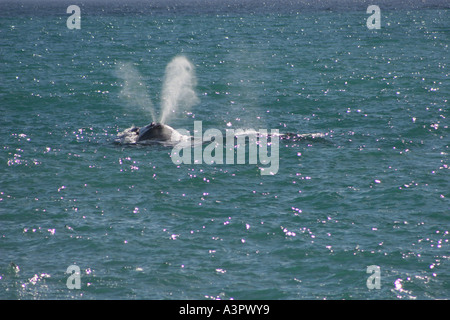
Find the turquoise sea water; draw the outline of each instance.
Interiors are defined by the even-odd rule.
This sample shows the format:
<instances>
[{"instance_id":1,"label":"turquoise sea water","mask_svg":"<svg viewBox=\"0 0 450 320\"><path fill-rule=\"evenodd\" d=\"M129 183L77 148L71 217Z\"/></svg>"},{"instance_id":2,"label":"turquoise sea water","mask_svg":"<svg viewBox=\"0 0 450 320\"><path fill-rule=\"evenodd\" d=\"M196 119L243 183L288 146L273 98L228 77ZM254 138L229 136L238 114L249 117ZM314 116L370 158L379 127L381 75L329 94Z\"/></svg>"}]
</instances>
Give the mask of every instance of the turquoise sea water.
<instances>
[{"instance_id":1,"label":"turquoise sea water","mask_svg":"<svg viewBox=\"0 0 450 320\"><path fill-rule=\"evenodd\" d=\"M81 5L81 29L68 29L66 8L73 2L48 2L0 3L0 299L450 299L449 233L450 224L448 44L450 32L448 3L436 1L422 5L380 2L381 29L369 30L366 26L368 2L346 2L346 7L330 0L316 7L305 2L264 6L256 2L198 2L186 5L145 2L127 6L88 2ZM202 121L204 128L278 129L282 132L327 134L323 139L280 141L279 170L275 175L260 175L260 164L173 164L170 147L115 144L116 135L132 125L143 126L150 122L149 103L159 112L165 69L174 56L182 54L195 65L197 104L169 119L172 127L193 130L193 120ZM68 289L66 269L73 264L81 269L81 289ZM368 289L367 266L379 266L380 289ZM124 94L124 79L129 79L131 94ZM118 71L119 64L131 66Z\"/></svg>"}]
</instances>

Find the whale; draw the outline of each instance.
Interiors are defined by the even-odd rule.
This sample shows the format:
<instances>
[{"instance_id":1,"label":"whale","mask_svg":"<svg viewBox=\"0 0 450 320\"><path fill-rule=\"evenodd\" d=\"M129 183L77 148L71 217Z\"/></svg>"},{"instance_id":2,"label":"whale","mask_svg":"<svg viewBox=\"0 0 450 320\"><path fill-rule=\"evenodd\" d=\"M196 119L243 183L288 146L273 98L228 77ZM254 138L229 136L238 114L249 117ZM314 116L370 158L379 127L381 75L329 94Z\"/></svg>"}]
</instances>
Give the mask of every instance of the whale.
<instances>
[{"instance_id":1,"label":"whale","mask_svg":"<svg viewBox=\"0 0 450 320\"><path fill-rule=\"evenodd\" d=\"M140 127L133 126L118 134L116 142L122 144L161 144L167 146L173 146L180 142L184 142L188 143L192 140L197 144L201 144L210 143L209 139L203 140L203 136L201 127L193 130L201 135L197 136L195 133L193 137L184 130L178 131L166 124L158 122L151 122L150 124ZM267 134L262 134L262 137L266 136L269 137L292 142L309 141L326 141L325 137L329 134L327 133L311 133L307 134L287 133L280 133L275 133ZM234 134L235 138L248 135L249 137L253 135L259 139L261 136L260 132L252 130L247 130L240 132L239 129ZM225 139L222 135L219 139ZM219 138L214 136L215 140Z\"/></svg>"},{"instance_id":2,"label":"whale","mask_svg":"<svg viewBox=\"0 0 450 320\"><path fill-rule=\"evenodd\" d=\"M143 127L135 127L130 130L135 133L137 136L136 142L172 142L179 141L181 136L182 136L179 132L168 125L160 123L153 122Z\"/></svg>"}]
</instances>

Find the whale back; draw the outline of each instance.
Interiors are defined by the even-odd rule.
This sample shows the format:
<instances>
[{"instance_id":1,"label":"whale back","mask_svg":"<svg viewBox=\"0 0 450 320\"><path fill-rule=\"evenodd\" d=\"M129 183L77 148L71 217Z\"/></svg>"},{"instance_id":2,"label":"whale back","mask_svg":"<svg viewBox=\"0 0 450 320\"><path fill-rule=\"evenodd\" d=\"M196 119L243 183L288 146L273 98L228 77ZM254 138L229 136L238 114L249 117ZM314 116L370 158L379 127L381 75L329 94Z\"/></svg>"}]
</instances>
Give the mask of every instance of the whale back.
<instances>
[{"instance_id":1,"label":"whale back","mask_svg":"<svg viewBox=\"0 0 450 320\"><path fill-rule=\"evenodd\" d=\"M139 129L139 136L138 141L150 140L154 140L165 141L171 140L172 134L174 130L170 127L166 125L164 125L160 123L151 123L151 124Z\"/></svg>"}]
</instances>

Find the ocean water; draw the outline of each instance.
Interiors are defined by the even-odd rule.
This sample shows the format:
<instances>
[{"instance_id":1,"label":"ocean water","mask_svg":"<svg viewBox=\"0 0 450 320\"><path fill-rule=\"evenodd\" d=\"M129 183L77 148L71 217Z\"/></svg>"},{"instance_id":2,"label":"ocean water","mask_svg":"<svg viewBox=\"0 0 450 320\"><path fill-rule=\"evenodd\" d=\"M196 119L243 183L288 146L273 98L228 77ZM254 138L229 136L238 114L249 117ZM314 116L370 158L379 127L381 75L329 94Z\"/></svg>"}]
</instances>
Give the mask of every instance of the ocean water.
<instances>
[{"instance_id":1,"label":"ocean water","mask_svg":"<svg viewBox=\"0 0 450 320\"><path fill-rule=\"evenodd\" d=\"M68 29L67 1L0 3L0 299L358 299L450 299L450 273L449 78L449 6L445 1L415 2L380 1L381 29L367 29L367 1L324 1L314 4L304 1L264 3L215 0L211 2L138 2L125 5L90 1L80 4L81 29ZM280 133L321 134L318 139L279 140L279 171L270 175L261 175L262 164L208 163L173 164L171 147L117 143L117 135L133 125L143 126L160 116L167 92L167 67L176 56L185 57L194 68L187 80L197 99L181 98L166 124L192 131L195 121L202 121L203 129L278 129ZM70 288L71 274L66 269L74 265L80 269L79 288ZM371 273L369 266L376 266L379 272Z\"/></svg>"}]
</instances>

